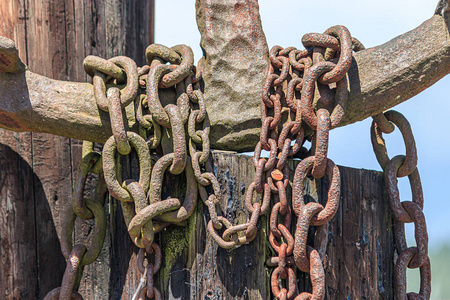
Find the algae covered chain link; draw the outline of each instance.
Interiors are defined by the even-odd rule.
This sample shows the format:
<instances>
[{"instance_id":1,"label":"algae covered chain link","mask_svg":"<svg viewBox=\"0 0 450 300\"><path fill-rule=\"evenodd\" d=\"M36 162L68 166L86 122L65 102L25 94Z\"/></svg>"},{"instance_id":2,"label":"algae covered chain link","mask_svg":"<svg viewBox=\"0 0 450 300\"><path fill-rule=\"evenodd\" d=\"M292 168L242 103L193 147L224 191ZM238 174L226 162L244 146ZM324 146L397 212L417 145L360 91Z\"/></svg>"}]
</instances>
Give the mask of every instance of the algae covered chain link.
<instances>
[{"instance_id":1,"label":"algae covered chain link","mask_svg":"<svg viewBox=\"0 0 450 300\"><path fill-rule=\"evenodd\" d=\"M199 188L202 198L213 211L220 198L220 187L218 181L212 172L201 173L201 166L207 162L210 151L209 133L210 125L203 95L200 87L201 73L201 66L196 68L193 64L193 53L189 46L179 45L169 48L161 45L153 44L146 49L147 65L138 68L135 62L129 58L121 56L106 60L99 57L89 56L85 58L83 65L87 74L93 77L93 87L98 109L109 112L113 135L106 141L101 154L94 151L92 142L87 149L83 148L83 157L77 172L75 183L73 200L64 219L61 247L64 256L68 259L67 268L61 287L52 290L45 299L82 299L77 291L83 266L92 263L101 251L106 231L106 217L104 207L104 190L107 188L111 196L120 201L124 217L131 239L139 247L138 268L144 274L141 285L134 295L140 299L150 298L161 299L161 294L155 286L153 277L161 267L161 249L154 241L154 235L171 224L183 225L188 217L193 213L197 200ZM176 198L161 199L164 175L166 170L175 175L185 172L186 178L186 193L184 201ZM72 246L73 223L77 217L95 220L95 224L91 246L79 245ZM121 155L129 155L133 149L137 155L139 164L139 179L121 179ZM84 199L83 192L88 173L100 173L96 199ZM139 128L139 134L127 130L126 125L123 121L122 110L129 105L134 105ZM164 94L164 90L173 90L175 93L167 93L162 104L159 94ZM212 184L214 193L208 196L205 187ZM162 134L167 132L171 140L164 139ZM154 165L151 157L159 157ZM188 136L189 143L185 144Z\"/></svg>"}]
</instances>

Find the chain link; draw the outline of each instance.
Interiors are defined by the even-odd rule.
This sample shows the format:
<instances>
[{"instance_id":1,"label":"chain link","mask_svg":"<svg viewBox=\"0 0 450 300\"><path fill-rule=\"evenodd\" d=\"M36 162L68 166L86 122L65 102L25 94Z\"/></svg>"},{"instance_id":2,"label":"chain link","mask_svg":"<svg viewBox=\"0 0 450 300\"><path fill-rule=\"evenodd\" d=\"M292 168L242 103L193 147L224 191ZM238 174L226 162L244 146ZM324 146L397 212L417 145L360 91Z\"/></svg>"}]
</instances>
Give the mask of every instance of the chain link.
<instances>
[{"instance_id":1,"label":"chain link","mask_svg":"<svg viewBox=\"0 0 450 300\"><path fill-rule=\"evenodd\" d=\"M431 289L431 276L430 261L428 255L428 236L425 218L423 211L424 201L422 187L417 166L417 152L413 135L409 122L401 113L391 110L374 117L371 128L371 138L374 151L377 159L384 171L387 196L394 221L394 237L396 249L398 256L395 266L394 279L394 290L396 299L430 299ZM406 155L398 155L389 160L382 132L390 134L396 127L400 129L405 143ZM420 268L420 293L406 293L406 268ZM412 201L400 201L400 197L397 178L408 176L412 193ZM404 223L414 223L416 247L407 247Z\"/></svg>"}]
</instances>

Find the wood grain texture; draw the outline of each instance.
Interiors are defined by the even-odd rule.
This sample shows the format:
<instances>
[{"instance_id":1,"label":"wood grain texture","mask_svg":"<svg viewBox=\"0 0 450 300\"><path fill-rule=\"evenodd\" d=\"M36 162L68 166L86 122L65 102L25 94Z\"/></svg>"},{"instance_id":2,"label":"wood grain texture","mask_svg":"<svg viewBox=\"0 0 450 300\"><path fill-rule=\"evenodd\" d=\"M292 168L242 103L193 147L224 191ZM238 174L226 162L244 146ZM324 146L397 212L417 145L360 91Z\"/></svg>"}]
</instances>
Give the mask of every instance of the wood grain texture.
<instances>
[{"instance_id":1,"label":"wood grain texture","mask_svg":"<svg viewBox=\"0 0 450 300\"><path fill-rule=\"evenodd\" d=\"M43 189L32 169L33 160L32 151L32 133L16 133L0 129L0 237L0 299L7 299L34 298L38 293L38 265L36 253L36 229L34 191L36 185L39 189ZM25 1L0 1L0 35L16 40L16 44L19 50L22 61L27 62L25 34L26 36L26 21L27 15Z\"/></svg>"},{"instance_id":2,"label":"wood grain texture","mask_svg":"<svg viewBox=\"0 0 450 300\"><path fill-rule=\"evenodd\" d=\"M9 134L0 133L0 252L0 299L33 299L37 293L38 279L38 267L36 255L36 231L34 193L33 187L36 177L32 170L31 157L31 133Z\"/></svg>"},{"instance_id":3,"label":"wood grain texture","mask_svg":"<svg viewBox=\"0 0 450 300\"><path fill-rule=\"evenodd\" d=\"M2 210L8 217L0 220L1 260L1 299L43 298L48 291L60 285L65 266L65 262L60 250L58 235L60 228L60 212L70 203L73 177L81 155L81 141L39 133L16 133L0 130L1 151L5 153L0 164L2 179L7 185L0 190L2 205L9 205L8 209ZM142 65L145 59L144 54L146 46L153 41L153 19L154 1L136 0L129 1L115 0L63 0L59 1L43 0L9 0L0 2L0 35L13 39L18 47L21 59L34 71L54 79L86 82L87 78L82 65L84 57L91 54L107 58L117 55L127 55ZM107 236L99 261L85 268L80 290L86 299L107 299L114 289L108 285L114 281L110 273L111 249L116 236L112 233ZM92 228L92 222L76 221L75 242L89 242L89 233ZM121 229L119 244L129 240L128 234ZM107 20L114 20L114 26ZM21 247L17 248L19 240Z\"/></svg>"},{"instance_id":4,"label":"wood grain texture","mask_svg":"<svg viewBox=\"0 0 450 300\"><path fill-rule=\"evenodd\" d=\"M378 172L340 167L342 181L341 188L341 206L331 225L329 233L328 262L331 266L327 265L328 299L393 299L394 244L391 215L387 200L384 194L384 182L382 173Z\"/></svg>"}]
</instances>

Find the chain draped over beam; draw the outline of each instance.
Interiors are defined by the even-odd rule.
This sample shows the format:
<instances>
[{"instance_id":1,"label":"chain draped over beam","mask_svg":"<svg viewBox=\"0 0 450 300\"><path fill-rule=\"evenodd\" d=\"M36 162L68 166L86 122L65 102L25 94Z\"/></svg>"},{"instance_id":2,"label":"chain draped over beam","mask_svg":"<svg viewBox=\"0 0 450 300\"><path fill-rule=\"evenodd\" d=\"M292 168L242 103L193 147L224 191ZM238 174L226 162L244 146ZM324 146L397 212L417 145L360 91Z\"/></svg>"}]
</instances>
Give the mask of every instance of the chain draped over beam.
<instances>
[{"instance_id":1,"label":"chain draped over beam","mask_svg":"<svg viewBox=\"0 0 450 300\"><path fill-rule=\"evenodd\" d=\"M234 150L238 151L251 149L258 142L260 131L260 99L268 65L268 51L260 20L257 1L251 0L238 4L231 0L223 1L213 1L197 0L197 21L202 37L201 44L206 54L205 82L206 86L205 96L210 113L211 127L211 146L216 149ZM348 74L350 96L346 113L340 126L353 123L379 113L407 100L432 85L450 72L449 4L450 0L440 0L434 15L418 27L382 45L356 53ZM0 127L15 131L44 132L67 137L104 143L112 133L108 113L98 110L91 84L60 81L41 76L25 69L12 42L0 36L0 85L2 89L0 96ZM126 112L128 130L137 130L133 109L130 105ZM229 53L227 57L218 58L225 53ZM242 63L236 69L237 62ZM224 84L220 79L227 79ZM223 31L234 34L224 34Z\"/></svg>"}]
</instances>

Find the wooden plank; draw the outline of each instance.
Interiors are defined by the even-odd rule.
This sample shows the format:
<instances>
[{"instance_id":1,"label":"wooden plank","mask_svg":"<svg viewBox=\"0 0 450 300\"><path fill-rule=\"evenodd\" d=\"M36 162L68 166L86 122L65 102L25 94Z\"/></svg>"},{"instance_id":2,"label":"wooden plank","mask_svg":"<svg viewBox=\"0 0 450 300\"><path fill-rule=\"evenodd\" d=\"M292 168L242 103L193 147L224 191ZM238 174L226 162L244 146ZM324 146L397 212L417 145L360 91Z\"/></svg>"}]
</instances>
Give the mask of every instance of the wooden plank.
<instances>
[{"instance_id":1,"label":"wooden plank","mask_svg":"<svg viewBox=\"0 0 450 300\"><path fill-rule=\"evenodd\" d=\"M384 194L384 182L382 174L379 172L340 167L341 177L341 206L330 227L330 241L327 249L328 263L333 265L327 267L328 299L393 299L394 249L394 244L391 215L387 200Z\"/></svg>"},{"instance_id":2,"label":"wooden plank","mask_svg":"<svg viewBox=\"0 0 450 300\"><path fill-rule=\"evenodd\" d=\"M34 211L35 205L33 195L33 185L35 177L30 163L31 153L31 134L27 133L15 134L0 132L0 240L0 299L33 299L37 293L38 271L35 249L36 245L35 218Z\"/></svg>"},{"instance_id":3,"label":"wooden plank","mask_svg":"<svg viewBox=\"0 0 450 300\"><path fill-rule=\"evenodd\" d=\"M38 267L36 255L36 237L34 192L33 187L35 183L39 184L32 169L31 133L16 133L0 129L0 257L0 299L33 299L38 293ZM15 40L22 60L27 62L26 49L26 1L0 1L0 35Z\"/></svg>"},{"instance_id":4,"label":"wooden plank","mask_svg":"<svg viewBox=\"0 0 450 300\"><path fill-rule=\"evenodd\" d=\"M340 167L341 175L341 199L339 211L329 225L329 239L325 264L327 291L327 299L393 299L393 266L394 252L391 217L384 193L384 183L382 173L378 172ZM260 233L256 240L249 244L233 250L226 250L219 248L206 232L206 226L209 219L208 210L201 202L185 227L169 227L159 236L163 253L163 266L158 277L158 283L165 299L267 299L272 298L268 284L272 269L265 267L265 260L274 254L267 240L268 229L267 217L262 217L258 225ZM214 169L222 188L223 195L220 205L229 220L235 223L243 223L246 217L244 205L245 190L253 179L254 172L252 157L216 152L213 155ZM327 179L315 180L308 178L305 189L308 199L325 204L328 186ZM299 291L312 291L309 275L296 271ZM299 161L289 161L290 167L293 171ZM288 197L292 194L289 188Z\"/></svg>"},{"instance_id":5,"label":"wooden plank","mask_svg":"<svg viewBox=\"0 0 450 300\"><path fill-rule=\"evenodd\" d=\"M72 171L70 139L39 133L32 133L33 169L42 187L35 186L36 218L37 236L37 254L39 269L39 292L41 297L54 288L60 285L65 266L65 261L60 251L58 235L61 227L61 221L60 216L65 207L70 204L72 189ZM27 34L26 38L28 62L30 69L55 79L67 80L67 58L65 20L65 9L63 1L28 1L27 12Z\"/></svg>"},{"instance_id":6,"label":"wooden plank","mask_svg":"<svg viewBox=\"0 0 450 300\"><path fill-rule=\"evenodd\" d=\"M88 79L81 64L85 56L91 54L107 57L115 55L128 55L140 64L145 62L144 51L149 42L153 40L153 11L154 1L137 0L129 1L95 0L81 0L49 1L26 0L22 1L0 1L0 35L13 38L18 46L22 60L34 71L52 78L63 80L84 81ZM18 201L8 212L10 215L21 216L32 211L32 217L23 222L27 232L27 236L20 236L21 230L10 228L13 224L0 222L2 245L10 245L16 241L5 232L17 232L14 237L32 245L29 250L24 244L20 251L21 257L17 256L18 249L13 248L11 253L4 253L2 276L9 279L1 282L6 298L11 296L16 286L25 298L42 297L50 290L60 285L65 263L60 251L59 241L57 233L60 229L60 213L70 202L72 190L72 180L81 155L81 142L44 134L14 133L0 131L1 147L11 148L19 154L15 157L8 152L9 165L19 165L24 161L30 165L34 172L13 175L9 172L3 172L5 181L11 184L2 193L11 192L14 199L24 194L29 202ZM130 248L127 231L121 230L119 235L112 234L107 236L103 250L97 262L85 268L80 288L80 292L88 299L98 299L117 292L110 284L115 277L109 275L111 256L114 252L109 250L125 245L128 252ZM75 242L84 242L89 241L92 222L76 221ZM108 19L117 21L119 31L107 27ZM113 205L112 221L123 222ZM30 193L23 189L24 182L16 180L19 175L32 189ZM120 256L115 265L126 266L123 261L126 256ZM13 273L18 267L24 265L25 260L30 267L19 269L22 271ZM22 281L30 283L23 287L18 283ZM15 149L19 140L22 150ZM117 245L110 245L118 236ZM127 278L125 271L122 278Z\"/></svg>"}]
</instances>

